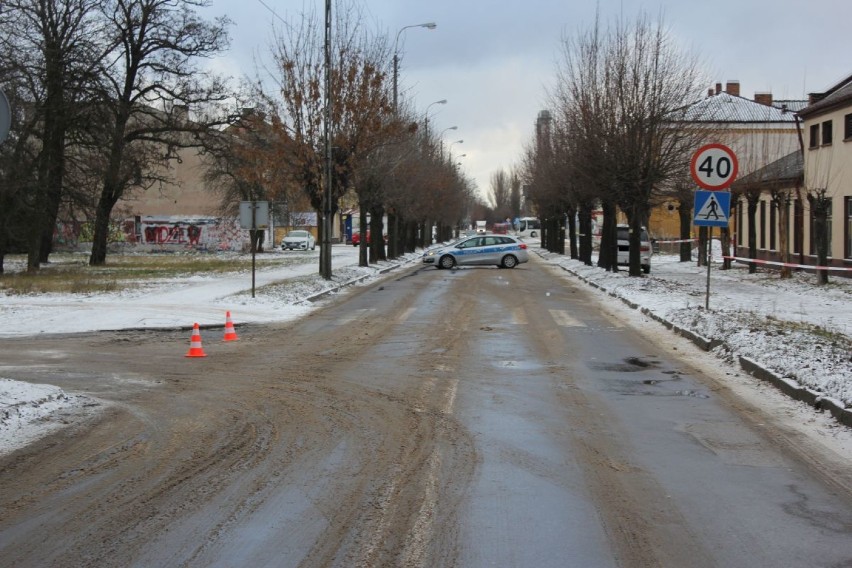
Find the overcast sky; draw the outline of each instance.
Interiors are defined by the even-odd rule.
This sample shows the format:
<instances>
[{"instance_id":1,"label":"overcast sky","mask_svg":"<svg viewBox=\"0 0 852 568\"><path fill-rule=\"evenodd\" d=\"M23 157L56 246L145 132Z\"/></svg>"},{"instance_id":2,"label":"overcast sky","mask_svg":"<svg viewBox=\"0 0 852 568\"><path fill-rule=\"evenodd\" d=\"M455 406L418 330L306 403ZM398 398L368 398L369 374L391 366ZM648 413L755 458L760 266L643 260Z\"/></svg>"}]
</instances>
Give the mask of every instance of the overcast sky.
<instances>
[{"instance_id":1,"label":"overcast sky","mask_svg":"<svg viewBox=\"0 0 852 568\"><path fill-rule=\"evenodd\" d=\"M546 94L552 80L562 39L592 25L597 6L605 22L622 14L631 20L643 9L655 18L661 14L675 39L686 50L697 53L713 82L740 81L741 95L752 99L755 92L771 92L775 99L806 98L806 93L824 91L852 73L852 37L849 26L852 21L852 0L715 0L711 2L692 0L605 0L593 1L546 0L361 0L375 26L393 41L401 27L435 21L437 29L406 29L400 37L400 88L422 113L430 103L447 98L448 104L430 106L430 131L437 132L456 125L442 137L447 145L459 139L465 142L451 145L466 174L475 181L481 194L488 190L492 172L519 164L525 143L530 142L537 113L546 106ZM251 69L253 54L268 51L273 16L265 5L285 19L296 18L302 11L315 10L322 15L324 0L211 0L213 14L226 13L234 22L231 51L218 65L232 73Z\"/></svg>"}]
</instances>

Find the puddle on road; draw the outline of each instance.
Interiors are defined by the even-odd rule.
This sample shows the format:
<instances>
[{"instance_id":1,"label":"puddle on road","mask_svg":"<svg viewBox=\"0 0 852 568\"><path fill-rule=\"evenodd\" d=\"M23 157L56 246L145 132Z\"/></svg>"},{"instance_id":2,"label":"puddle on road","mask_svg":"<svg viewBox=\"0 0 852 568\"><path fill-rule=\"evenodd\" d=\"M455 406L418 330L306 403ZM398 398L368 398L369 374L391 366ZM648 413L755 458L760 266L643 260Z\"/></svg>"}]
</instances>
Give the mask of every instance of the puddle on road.
<instances>
[{"instance_id":1,"label":"puddle on road","mask_svg":"<svg viewBox=\"0 0 852 568\"><path fill-rule=\"evenodd\" d=\"M501 361L495 361L495 366L502 368L521 370L525 371L536 370L542 368L541 364L526 361L512 360L503 360Z\"/></svg>"},{"instance_id":2,"label":"puddle on road","mask_svg":"<svg viewBox=\"0 0 852 568\"><path fill-rule=\"evenodd\" d=\"M633 357L629 357L618 363L598 362L592 362L588 363L589 368L595 370L618 372L637 372L655 368L659 365L659 362L653 358Z\"/></svg>"}]
</instances>

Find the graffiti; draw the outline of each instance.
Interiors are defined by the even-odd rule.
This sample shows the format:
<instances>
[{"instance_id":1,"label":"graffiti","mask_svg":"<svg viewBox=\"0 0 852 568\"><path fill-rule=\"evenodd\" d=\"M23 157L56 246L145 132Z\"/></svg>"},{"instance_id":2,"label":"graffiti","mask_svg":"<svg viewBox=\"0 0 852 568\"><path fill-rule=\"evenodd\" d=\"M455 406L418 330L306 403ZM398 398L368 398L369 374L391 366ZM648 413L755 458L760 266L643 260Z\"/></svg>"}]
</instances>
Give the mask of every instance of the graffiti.
<instances>
[{"instance_id":1,"label":"graffiti","mask_svg":"<svg viewBox=\"0 0 852 568\"><path fill-rule=\"evenodd\" d=\"M176 217L144 217L126 221L124 227L126 237L129 242L166 248L189 248L199 250L242 250L247 243L247 232L240 230L238 219L230 218Z\"/></svg>"},{"instance_id":2,"label":"graffiti","mask_svg":"<svg viewBox=\"0 0 852 568\"><path fill-rule=\"evenodd\" d=\"M176 223L170 226L166 225L150 225L144 226L144 238L143 242L151 244L179 244L193 246L199 245L202 234L202 229L196 225L191 224L187 225Z\"/></svg>"},{"instance_id":3,"label":"graffiti","mask_svg":"<svg viewBox=\"0 0 852 568\"><path fill-rule=\"evenodd\" d=\"M108 239L109 243L122 243L152 247L159 249L189 249L207 251L245 251L249 245L248 231L240 229L238 218L231 218L163 216L165 217L132 217L110 222ZM92 222L59 221L54 232L54 245L73 248L83 243L90 243L93 238L94 228Z\"/></svg>"}]
</instances>

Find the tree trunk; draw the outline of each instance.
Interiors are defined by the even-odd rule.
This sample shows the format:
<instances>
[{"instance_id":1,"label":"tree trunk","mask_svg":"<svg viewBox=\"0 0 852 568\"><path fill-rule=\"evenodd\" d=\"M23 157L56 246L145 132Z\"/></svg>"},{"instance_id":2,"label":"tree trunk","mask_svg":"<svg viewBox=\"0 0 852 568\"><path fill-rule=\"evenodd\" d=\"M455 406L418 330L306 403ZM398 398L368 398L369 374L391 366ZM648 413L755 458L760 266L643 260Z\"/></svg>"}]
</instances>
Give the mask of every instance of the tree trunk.
<instances>
[{"instance_id":1,"label":"tree trunk","mask_svg":"<svg viewBox=\"0 0 852 568\"><path fill-rule=\"evenodd\" d=\"M92 266L101 266L105 264L106 260L109 235L109 229L110 215L115 202L111 196L113 193L111 188L105 187L97 204L94 226L92 249L90 256L89 263Z\"/></svg>"},{"instance_id":2,"label":"tree trunk","mask_svg":"<svg viewBox=\"0 0 852 568\"><path fill-rule=\"evenodd\" d=\"M828 260L828 240L829 240L827 219L831 201L831 199L823 194L812 197L811 204L813 215L813 225L814 243L817 255L817 266L827 266ZM817 270L817 285L826 285L829 281L828 270Z\"/></svg>"},{"instance_id":3,"label":"tree trunk","mask_svg":"<svg viewBox=\"0 0 852 568\"><path fill-rule=\"evenodd\" d=\"M593 228L591 207L581 205L578 216L580 237L578 259L588 266L592 266L592 251L593 247L592 232Z\"/></svg>"},{"instance_id":4,"label":"tree trunk","mask_svg":"<svg viewBox=\"0 0 852 568\"><path fill-rule=\"evenodd\" d=\"M749 259L756 259L757 255L757 231L756 216L758 207L759 195L756 197L750 194L747 197L748 238ZM756 264L752 262L749 265L749 273L754 274L757 270Z\"/></svg>"},{"instance_id":5,"label":"tree trunk","mask_svg":"<svg viewBox=\"0 0 852 568\"><path fill-rule=\"evenodd\" d=\"M642 277L641 258L641 236L643 220L643 216L634 212L629 221L630 230L629 235L629 276Z\"/></svg>"},{"instance_id":6,"label":"tree trunk","mask_svg":"<svg viewBox=\"0 0 852 568\"><path fill-rule=\"evenodd\" d=\"M576 211L572 206L568 212L567 221L568 231L569 253L571 259L578 259L579 257L577 241L577 220Z\"/></svg>"},{"instance_id":7,"label":"tree trunk","mask_svg":"<svg viewBox=\"0 0 852 568\"><path fill-rule=\"evenodd\" d=\"M359 208L359 266L364 267L369 266L366 232L368 227L367 214L366 207L362 204Z\"/></svg>"},{"instance_id":8,"label":"tree trunk","mask_svg":"<svg viewBox=\"0 0 852 568\"><path fill-rule=\"evenodd\" d=\"M707 265L707 256L709 243L708 242L708 232L707 227L699 227L698 235L698 254L697 265L700 267Z\"/></svg>"},{"instance_id":9,"label":"tree trunk","mask_svg":"<svg viewBox=\"0 0 852 568\"><path fill-rule=\"evenodd\" d=\"M377 206L370 209L371 218L370 223L371 240L369 244L370 256L370 262L374 264L387 259L385 252L384 237L384 228L383 224L384 210L383 206Z\"/></svg>"},{"instance_id":10,"label":"tree trunk","mask_svg":"<svg viewBox=\"0 0 852 568\"><path fill-rule=\"evenodd\" d=\"M608 201L604 201L601 205L603 213L603 224L602 228L598 264L599 267L616 272L618 271L617 262L617 223L616 210L615 205Z\"/></svg>"},{"instance_id":11,"label":"tree trunk","mask_svg":"<svg viewBox=\"0 0 852 568\"><path fill-rule=\"evenodd\" d=\"M784 194L773 200L777 207L779 223L779 255L781 262L786 264L790 263L790 242L789 233L790 211L790 202L789 195ZM790 267L786 266L782 266L780 272L780 279L789 279L792 275L792 271Z\"/></svg>"},{"instance_id":12,"label":"tree trunk","mask_svg":"<svg viewBox=\"0 0 852 568\"><path fill-rule=\"evenodd\" d=\"M721 227L720 235L721 247L723 259L723 263L722 270L728 270L731 268L731 262L730 258L731 254L730 250L731 244L729 226Z\"/></svg>"},{"instance_id":13,"label":"tree trunk","mask_svg":"<svg viewBox=\"0 0 852 568\"><path fill-rule=\"evenodd\" d=\"M398 228L398 216L395 214L394 209L388 209L388 242L387 257L390 259L395 259L399 257Z\"/></svg>"},{"instance_id":14,"label":"tree trunk","mask_svg":"<svg viewBox=\"0 0 852 568\"><path fill-rule=\"evenodd\" d=\"M682 240L679 244L680 262L691 262L691 250L693 245L692 236L692 225L693 221L692 216L693 202L692 198L688 200L682 199L679 204L678 208L679 224L679 240Z\"/></svg>"}]
</instances>

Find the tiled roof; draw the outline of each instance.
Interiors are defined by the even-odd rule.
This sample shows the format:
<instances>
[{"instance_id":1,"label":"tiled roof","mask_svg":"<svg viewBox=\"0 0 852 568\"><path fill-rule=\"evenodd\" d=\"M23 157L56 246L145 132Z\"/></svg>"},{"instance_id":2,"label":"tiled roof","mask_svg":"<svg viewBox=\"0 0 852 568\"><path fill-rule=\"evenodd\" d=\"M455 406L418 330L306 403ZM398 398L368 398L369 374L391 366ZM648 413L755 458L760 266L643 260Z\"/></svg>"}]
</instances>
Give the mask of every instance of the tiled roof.
<instances>
[{"instance_id":1,"label":"tiled roof","mask_svg":"<svg viewBox=\"0 0 852 568\"><path fill-rule=\"evenodd\" d=\"M692 105L687 110L683 120L687 122L734 123L795 123L794 112L789 110L785 112L781 108L761 104L745 98L721 92Z\"/></svg>"},{"instance_id":2,"label":"tiled roof","mask_svg":"<svg viewBox=\"0 0 852 568\"><path fill-rule=\"evenodd\" d=\"M798 113L803 117L815 114L820 112L840 105L847 104L852 105L852 76L850 76L828 90L819 101L803 109Z\"/></svg>"},{"instance_id":3,"label":"tiled roof","mask_svg":"<svg viewBox=\"0 0 852 568\"><path fill-rule=\"evenodd\" d=\"M746 186L761 185L767 186L772 185L789 185L802 177L804 169L803 162L803 156L801 151L797 150L743 177L736 180L733 185L733 189L741 188Z\"/></svg>"}]
</instances>

